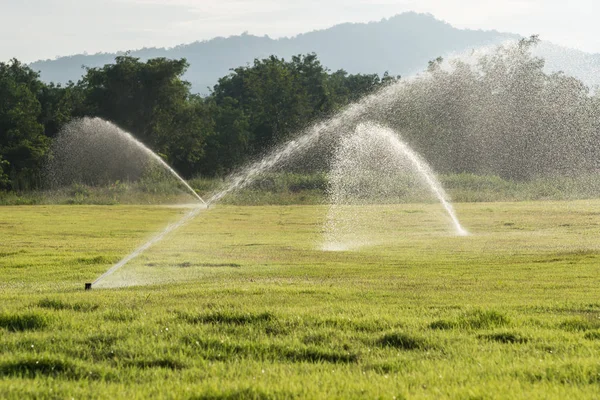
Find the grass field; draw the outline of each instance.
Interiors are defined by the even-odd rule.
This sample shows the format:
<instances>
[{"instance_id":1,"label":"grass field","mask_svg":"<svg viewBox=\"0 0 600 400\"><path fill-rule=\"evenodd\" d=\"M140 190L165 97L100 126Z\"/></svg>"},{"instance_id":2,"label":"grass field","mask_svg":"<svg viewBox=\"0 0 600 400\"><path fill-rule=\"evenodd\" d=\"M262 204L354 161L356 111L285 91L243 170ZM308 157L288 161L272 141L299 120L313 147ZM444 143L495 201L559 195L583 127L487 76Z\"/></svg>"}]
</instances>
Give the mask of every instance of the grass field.
<instances>
[{"instance_id":1,"label":"grass field","mask_svg":"<svg viewBox=\"0 0 600 400\"><path fill-rule=\"evenodd\" d=\"M594 173L571 176L552 176L520 181L503 179L497 176L466 174L439 175L440 183L455 202L500 202L549 200L556 201L569 201L587 199L597 199L600 195L600 174ZM91 205L146 204L151 205L184 203L195 200L179 182L169 175L167 178L145 179L129 182L116 181L108 184L91 186L75 183L69 186L53 189L12 192L0 191L0 205ZM222 204L235 205L316 205L328 203L329 176L324 173L301 174L280 171L272 173L266 173L243 189L235 191L218 202ZM379 185L397 196L393 202L408 203L432 200L428 189L427 195L417 194L414 187L407 191L406 182L395 178L384 182L379 180ZM219 178L197 178L189 180L191 187L206 200L227 186L227 181Z\"/></svg>"},{"instance_id":2,"label":"grass field","mask_svg":"<svg viewBox=\"0 0 600 400\"><path fill-rule=\"evenodd\" d=\"M547 202L460 203L455 206L471 237L453 237L436 204L364 207L360 210L373 225L360 231L371 244L352 252L321 252L325 206L218 206L207 211L104 282L105 286L147 284L122 288L83 291L83 282L90 282L147 239L188 210L182 208L154 206L0 206L0 398L125 398L129 399L168 398L215 399L326 398L597 399L600 392L600 242L600 201Z\"/></svg>"}]
</instances>

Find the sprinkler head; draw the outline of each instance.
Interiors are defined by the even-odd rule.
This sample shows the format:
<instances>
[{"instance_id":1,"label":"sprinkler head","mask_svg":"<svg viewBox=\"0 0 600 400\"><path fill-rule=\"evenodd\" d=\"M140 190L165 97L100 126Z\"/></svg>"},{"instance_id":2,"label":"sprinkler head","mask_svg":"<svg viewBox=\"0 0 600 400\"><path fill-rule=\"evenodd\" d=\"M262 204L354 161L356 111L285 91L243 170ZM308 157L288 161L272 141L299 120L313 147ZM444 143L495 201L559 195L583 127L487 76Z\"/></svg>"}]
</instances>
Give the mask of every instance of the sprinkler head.
<instances>
[{"instance_id":1,"label":"sprinkler head","mask_svg":"<svg viewBox=\"0 0 600 400\"><path fill-rule=\"evenodd\" d=\"M86 292L87 290L91 290L92 288L92 283L85 283L85 288Z\"/></svg>"}]
</instances>

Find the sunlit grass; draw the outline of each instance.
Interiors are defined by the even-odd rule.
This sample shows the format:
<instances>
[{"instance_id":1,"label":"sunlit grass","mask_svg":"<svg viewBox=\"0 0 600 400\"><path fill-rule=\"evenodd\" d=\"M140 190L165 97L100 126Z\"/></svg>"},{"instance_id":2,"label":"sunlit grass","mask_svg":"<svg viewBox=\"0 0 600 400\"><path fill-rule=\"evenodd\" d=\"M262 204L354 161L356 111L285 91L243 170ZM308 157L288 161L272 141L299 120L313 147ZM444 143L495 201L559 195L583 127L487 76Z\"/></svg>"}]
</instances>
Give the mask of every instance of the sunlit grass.
<instances>
[{"instance_id":1,"label":"sunlit grass","mask_svg":"<svg viewBox=\"0 0 600 400\"><path fill-rule=\"evenodd\" d=\"M600 249L598 238L600 223L600 201L456 204L457 213L472 236L455 238L443 213L435 203L364 207L356 211L364 214L361 237L372 243L355 251L321 252L326 206L213 207L114 275L108 284L146 284L127 288L83 290L83 283L90 282L162 228L181 217L186 209L152 206L46 206L0 207L0 398L394 398L596 398L600 382L600 302L598 298Z\"/></svg>"}]
</instances>

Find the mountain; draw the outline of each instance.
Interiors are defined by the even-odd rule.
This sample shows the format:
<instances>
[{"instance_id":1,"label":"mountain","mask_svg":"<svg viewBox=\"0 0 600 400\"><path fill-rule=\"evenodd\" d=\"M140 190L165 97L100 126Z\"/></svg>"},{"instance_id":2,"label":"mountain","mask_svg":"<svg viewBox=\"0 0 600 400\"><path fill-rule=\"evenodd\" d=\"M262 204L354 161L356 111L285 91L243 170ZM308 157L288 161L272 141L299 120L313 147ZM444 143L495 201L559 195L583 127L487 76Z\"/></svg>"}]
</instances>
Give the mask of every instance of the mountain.
<instances>
[{"instance_id":1,"label":"mountain","mask_svg":"<svg viewBox=\"0 0 600 400\"><path fill-rule=\"evenodd\" d=\"M468 30L454 28L449 24L436 19L432 15L409 12L376 22L364 23L344 23L327 29L310 32L287 38L274 39L246 34L226 38L220 37L209 40L182 45L172 48L146 48L129 52L130 55L145 60L156 57L185 58L191 64L184 78L192 83L193 92L207 94L219 78L227 74L230 69L250 63L256 58L263 58L273 55L289 58L293 55L315 52L323 64L332 70L343 69L350 73L382 73L386 71L393 75L407 75L423 70L432 59L449 54L458 53L483 46L519 39L519 35L494 31ZM79 80L85 71L81 66L95 67L114 62L114 58L126 52L87 55L83 54L35 62L29 65L32 69L40 71L42 80L63 83ZM550 46L550 52L559 65L565 51ZM587 53L578 54L576 59L582 59ZM584 75L599 76L588 71Z\"/></svg>"}]
</instances>

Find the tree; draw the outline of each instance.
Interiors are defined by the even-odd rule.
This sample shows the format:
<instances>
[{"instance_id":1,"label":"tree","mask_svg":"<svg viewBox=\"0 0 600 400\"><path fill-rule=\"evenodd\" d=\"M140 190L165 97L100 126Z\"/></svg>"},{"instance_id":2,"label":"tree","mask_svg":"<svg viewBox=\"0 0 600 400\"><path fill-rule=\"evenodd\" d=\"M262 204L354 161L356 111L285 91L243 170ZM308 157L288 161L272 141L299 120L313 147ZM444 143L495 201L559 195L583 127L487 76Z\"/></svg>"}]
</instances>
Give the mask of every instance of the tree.
<instances>
[{"instance_id":1,"label":"tree","mask_svg":"<svg viewBox=\"0 0 600 400\"><path fill-rule=\"evenodd\" d=\"M1 155L0 156L0 189L4 190L9 188L9 183L10 183L8 174L7 174L9 166L10 166L8 162L9 161L3 160L3 159Z\"/></svg>"},{"instance_id":2,"label":"tree","mask_svg":"<svg viewBox=\"0 0 600 400\"><path fill-rule=\"evenodd\" d=\"M157 124L152 128L158 141L156 145L165 156L171 166L183 175L189 177L204 172L203 167L206 154L207 141L214 135L214 117L211 112L210 106L202 99L198 97L193 97L188 101L184 102L175 109L169 112L165 111L156 112Z\"/></svg>"},{"instance_id":3,"label":"tree","mask_svg":"<svg viewBox=\"0 0 600 400\"><path fill-rule=\"evenodd\" d=\"M208 174L213 175L225 175L241 164L247 161L249 156L250 137L250 133L249 129L250 125L249 119L239 105L238 101L230 97L226 97L221 100L220 106L217 106L214 102L210 102L211 112L215 117L215 133L207 139L206 154L203 170Z\"/></svg>"},{"instance_id":4,"label":"tree","mask_svg":"<svg viewBox=\"0 0 600 400\"><path fill-rule=\"evenodd\" d=\"M235 99L244 113L249 116L250 142L250 149L255 154L285 139L303 123L309 118L308 112L309 108L306 93L292 65L277 57L272 56L263 60L255 60L253 65L234 69L230 75L221 79L214 89L213 96L218 107L230 101L226 98Z\"/></svg>"},{"instance_id":5,"label":"tree","mask_svg":"<svg viewBox=\"0 0 600 400\"><path fill-rule=\"evenodd\" d=\"M4 184L13 189L24 189L41 184L40 172L49 144L48 138L43 134L45 128L38 121L41 110L40 104L36 96L43 86L34 72L16 60L13 60L9 63L0 63L0 159L4 159L2 168L3 172L7 170L11 180ZM1 174L6 175L6 171Z\"/></svg>"},{"instance_id":6,"label":"tree","mask_svg":"<svg viewBox=\"0 0 600 400\"><path fill-rule=\"evenodd\" d=\"M83 92L80 87L71 82L64 87L51 83L42 87L38 95L38 99L41 105L41 113L38 119L40 123L44 125L44 134L51 138L55 137L61 128L75 117L79 117L83 115L84 97Z\"/></svg>"},{"instance_id":7,"label":"tree","mask_svg":"<svg viewBox=\"0 0 600 400\"><path fill-rule=\"evenodd\" d=\"M317 55L313 54L293 56L290 61L273 56L261 60L255 59L253 64L233 69L229 75L220 79L211 95L217 107L239 107L247 120L248 134L244 137L247 142L244 146L252 155L256 155L285 140L298 131L319 119L327 117L343 106L375 90L384 83L377 75L348 75L343 69L332 74L318 61ZM385 75L385 83L396 79ZM219 122L215 131L220 134ZM228 132L233 126L228 126Z\"/></svg>"},{"instance_id":8,"label":"tree","mask_svg":"<svg viewBox=\"0 0 600 400\"><path fill-rule=\"evenodd\" d=\"M144 63L133 57L122 56L116 58L115 63L99 68L90 68L80 84L85 97L85 114L102 117L115 123L127 130L155 151L165 156L168 162L172 163L189 174L193 173L201 161L205 138L213 128L201 101L193 100L189 90L189 83L181 79L188 65L185 59L169 60L162 58L151 59Z\"/></svg>"}]
</instances>

